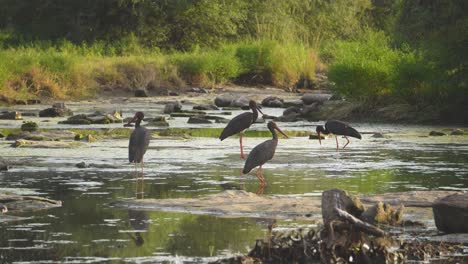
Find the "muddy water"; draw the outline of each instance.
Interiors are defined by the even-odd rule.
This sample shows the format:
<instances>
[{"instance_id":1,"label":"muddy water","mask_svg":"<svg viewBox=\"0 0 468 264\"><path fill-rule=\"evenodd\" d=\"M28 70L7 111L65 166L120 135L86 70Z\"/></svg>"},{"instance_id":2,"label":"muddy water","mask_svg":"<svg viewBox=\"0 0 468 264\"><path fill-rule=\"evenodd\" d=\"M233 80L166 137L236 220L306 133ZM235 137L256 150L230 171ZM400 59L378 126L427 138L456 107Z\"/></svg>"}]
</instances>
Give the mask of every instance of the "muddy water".
<instances>
[{"instance_id":1,"label":"muddy water","mask_svg":"<svg viewBox=\"0 0 468 264\"><path fill-rule=\"evenodd\" d=\"M234 218L171 212L151 212L124 210L108 207L108 203L117 199L135 199L134 168L127 163L127 140L104 140L76 149L15 149L8 146L12 142L0 141L0 150L2 157L20 164L0 174L1 188L28 188L45 197L63 201L63 207L39 212L20 214L30 218L25 221L0 225L0 262L17 262L22 263L41 262L90 263L103 261L126 262L165 262L169 263L206 262L225 256L246 253L258 238L263 238L272 219L250 218ZM311 196L333 187L343 188L358 193L377 193L401 191L446 189L455 190L468 190L468 137L425 137L434 127L412 126L395 126L368 124L354 124L364 135L362 140L351 140L351 144L344 150L336 152L334 139L326 139L321 147L316 141L301 137L280 140L275 158L264 166L265 179L269 184L264 191L265 195ZM239 158L237 138L231 138L221 142L213 138L196 138L175 140L162 138L153 140L145 157L144 191L147 198L159 198L196 197L223 191L226 186L238 186L242 181L248 191L255 192L260 188L254 175L238 176L243 163ZM310 130L319 123L301 122L297 123L278 123L285 130ZM315 221L278 220L279 228L315 225ZM244 138L246 152L266 138ZM81 162L99 164L99 168L77 169L74 164ZM186 127L186 119L178 118L169 121L172 127ZM18 127L22 122L2 122L0 127ZM384 132L389 138L371 138L372 132ZM150 114L160 114L162 106L157 106L146 112ZM43 124L49 127L63 127L56 124L57 118ZM274 115L281 110L264 108L264 112ZM255 124L253 129L265 130L265 124ZM86 108L76 106L75 112L86 112ZM223 124L212 124L219 127Z\"/></svg>"}]
</instances>

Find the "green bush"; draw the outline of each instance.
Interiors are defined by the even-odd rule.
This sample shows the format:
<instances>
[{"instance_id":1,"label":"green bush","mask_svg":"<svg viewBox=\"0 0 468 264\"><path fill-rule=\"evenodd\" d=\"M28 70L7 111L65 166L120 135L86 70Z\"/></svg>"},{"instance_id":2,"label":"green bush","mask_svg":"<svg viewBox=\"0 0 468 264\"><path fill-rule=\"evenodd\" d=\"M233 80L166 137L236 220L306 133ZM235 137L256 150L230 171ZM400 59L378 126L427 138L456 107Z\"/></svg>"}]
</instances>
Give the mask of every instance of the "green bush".
<instances>
[{"instance_id":1,"label":"green bush","mask_svg":"<svg viewBox=\"0 0 468 264\"><path fill-rule=\"evenodd\" d=\"M370 99L383 95L390 94L392 89L392 82L396 76L395 67L399 59L400 53L389 48L389 39L381 32L369 32L361 38L355 41L339 41L325 49L324 54L332 59L329 69L329 79L336 84L334 87L339 93L351 98Z\"/></svg>"},{"instance_id":2,"label":"green bush","mask_svg":"<svg viewBox=\"0 0 468 264\"><path fill-rule=\"evenodd\" d=\"M233 49L229 48L225 48L218 51L214 50L201 52L184 53L180 53L172 55L172 60L178 68L183 79L192 84L197 85L212 85L226 82L238 75L239 71L239 64L234 55Z\"/></svg>"}]
</instances>

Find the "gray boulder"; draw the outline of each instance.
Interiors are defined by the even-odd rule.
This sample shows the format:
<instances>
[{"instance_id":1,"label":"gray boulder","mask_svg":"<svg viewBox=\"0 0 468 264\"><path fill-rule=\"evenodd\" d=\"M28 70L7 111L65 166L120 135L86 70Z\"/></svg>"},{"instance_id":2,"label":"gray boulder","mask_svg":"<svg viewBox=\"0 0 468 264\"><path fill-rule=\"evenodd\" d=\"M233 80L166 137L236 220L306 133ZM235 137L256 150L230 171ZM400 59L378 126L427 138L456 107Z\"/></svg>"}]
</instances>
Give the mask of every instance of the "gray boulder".
<instances>
[{"instance_id":1,"label":"gray boulder","mask_svg":"<svg viewBox=\"0 0 468 264\"><path fill-rule=\"evenodd\" d=\"M275 96L269 96L265 98L264 98L261 103L263 106L268 107L280 108L284 107L284 100Z\"/></svg>"},{"instance_id":2,"label":"gray boulder","mask_svg":"<svg viewBox=\"0 0 468 264\"><path fill-rule=\"evenodd\" d=\"M249 99L245 97L240 97L235 99L231 102L231 106L234 107L239 107L243 109L247 108L248 110L249 106L250 99Z\"/></svg>"},{"instance_id":3,"label":"gray boulder","mask_svg":"<svg viewBox=\"0 0 468 264\"><path fill-rule=\"evenodd\" d=\"M300 108L304 105L303 104L302 100L295 100L291 101L284 101L284 107L288 108L289 107L294 106Z\"/></svg>"},{"instance_id":4,"label":"gray boulder","mask_svg":"<svg viewBox=\"0 0 468 264\"><path fill-rule=\"evenodd\" d=\"M315 103L322 103L329 100L331 96L330 94L304 94L301 98L302 102L307 105Z\"/></svg>"},{"instance_id":5,"label":"gray boulder","mask_svg":"<svg viewBox=\"0 0 468 264\"><path fill-rule=\"evenodd\" d=\"M435 201L432 206L436 227L441 231L448 233L468 233L468 193L459 193L440 198Z\"/></svg>"},{"instance_id":6,"label":"gray boulder","mask_svg":"<svg viewBox=\"0 0 468 264\"><path fill-rule=\"evenodd\" d=\"M215 98L214 102L217 107L227 107L231 106L232 101L235 99L234 97L230 95L227 95L223 94L225 95L220 95Z\"/></svg>"},{"instance_id":7,"label":"gray boulder","mask_svg":"<svg viewBox=\"0 0 468 264\"><path fill-rule=\"evenodd\" d=\"M292 114L300 114L301 110L300 108L295 106L290 106L292 107L289 107L283 111L283 115L286 116Z\"/></svg>"},{"instance_id":8,"label":"gray boulder","mask_svg":"<svg viewBox=\"0 0 468 264\"><path fill-rule=\"evenodd\" d=\"M182 108L182 104L178 101L173 101L175 102L170 102L166 104L164 109L164 113L169 114L175 112L180 112Z\"/></svg>"},{"instance_id":9,"label":"gray boulder","mask_svg":"<svg viewBox=\"0 0 468 264\"><path fill-rule=\"evenodd\" d=\"M64 103L56 103L50 108L48 108L40 111L39 113L39 117L60 117L69 116L73 115L73 112L69 109L66 107Z\"/></svg>"}]
</instances>

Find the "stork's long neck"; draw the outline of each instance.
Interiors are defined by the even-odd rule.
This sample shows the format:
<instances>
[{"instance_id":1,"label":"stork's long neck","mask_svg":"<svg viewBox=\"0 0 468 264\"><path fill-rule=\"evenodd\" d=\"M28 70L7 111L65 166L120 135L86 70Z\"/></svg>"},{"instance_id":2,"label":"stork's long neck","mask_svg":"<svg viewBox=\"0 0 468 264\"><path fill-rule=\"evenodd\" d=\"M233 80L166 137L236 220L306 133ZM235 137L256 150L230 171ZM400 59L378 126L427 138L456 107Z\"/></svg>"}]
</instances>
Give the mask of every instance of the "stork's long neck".
<instances>
[{"instance_id":1,"label":"stork's long neck","mask_svg":"<svg viewBox=\"0 0 468 264\"><path fill-rule=\"evenodd\" d=\"M136 120L135 124L135 128L141 127L140 126L142 119L141 120L140 118Z\"/></svg>"},{"instance_id":2,"label":"stork's long neck","mask_svg":"<svg viewBox=\"0 0 468 264\"><path fill-rule=\"evenodd\" d=\"M251 107L253 114L252 119L252 123L253 123L257 120L258 116L258 112L256 108L254 106L252 109Z\"/></svg>"},{"instance_id":3,"label":"stork's long neck","mask_svg":"<svg viewBox=\"0 0 468 264\"><path fill-rule=\"evenodd\" d=\"M276 132L274 128L270 128L270 130L272 134L272 139L276 141L278 140L278 137Z\"/></svg>"}]
</instances>

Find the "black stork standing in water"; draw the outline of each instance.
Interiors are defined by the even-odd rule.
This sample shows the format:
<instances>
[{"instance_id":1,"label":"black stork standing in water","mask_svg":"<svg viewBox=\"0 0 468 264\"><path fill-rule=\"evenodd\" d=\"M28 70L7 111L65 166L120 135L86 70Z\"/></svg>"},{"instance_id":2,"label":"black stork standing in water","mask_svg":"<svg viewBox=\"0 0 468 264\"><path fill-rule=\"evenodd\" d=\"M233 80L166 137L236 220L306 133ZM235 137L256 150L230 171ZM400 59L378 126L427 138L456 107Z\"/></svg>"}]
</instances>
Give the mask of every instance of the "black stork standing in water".
<instances>
[{"instance_id":1,"label":"black stork standing in water","mask_svg":"<svg viewBox=\"0 0 468 264\"><path fill-rule=\"evenodd\" d=\"M336 142L337 152L339 148L337 136L340 135L344 136L344 137L347 141L345 145L344 144L343 149L348 145L350 141L349 141L348 137L352 137L356 138L361 139L361 134L355 129L350 126L346 123L338 120L330 120L325 123L325 129L324 127L320 125L316 127L316 131L319 139L319 143L321 144L321 133L326 134L324 135L332 134L335 136Z\"/></svg>"},{"instance_id":2,"label":"black stork standing in water","mask_svg":"<svg viewBox=\"0 0 468 264\"><path fill-rule=\"evenodd\" d=\"M135 176L136 184L135 191L137 192L138 185L137 168L137 163L141 163L142 190L142 198L144 193L144 176L143 172L144 168L144 164L143 157L149 145L151 135L149 130L141 126L141 123L144 117L144 112L136 112L135 116L124 126L126 127L131 126L131 123L135 122L135 128L130 137L128 151L129 149L129 162L134 163L135 167Z\"/></svg>"},{"instance_id":3,"label":"black stork standing in water","mask_svg":"<svg viewBox=\"0 0 468 264\"><path fill-rule=\"evenodd\" d=\"M262 167L265 163L273 158L278 142L278 137L275 131L276 130L287 138L289 137L282 131L278 127L275 122L271 121L268 124L268 128L272 134L272 139L264 141L264 142L254 147L248 156L246 161L242 172L245 174L249 173L255 167L259 166L255 174L261 183L261 189L260 194L263 190L263 189L266 184L266 182L263 175L263 171Z\"/></svg>"},{"instance_id":4,"label":"black stork standing in water","mask_svg":"<svg viewBox=\"0 0 468 264\"><path fill-rule=\"evenodd\" d=\"M228 137L239 133L240 137L240 155L241 159L245 159L243 151L242 139L243 131L248 128L257 120L258 116L258 112L263 113L257 105L255 101L251 100L250 99L249 106L251 110L252 108L252 112L246 112L238 115L232 119L224 129L219 137L221 141Z\"/></svg>"}]
</instances>

